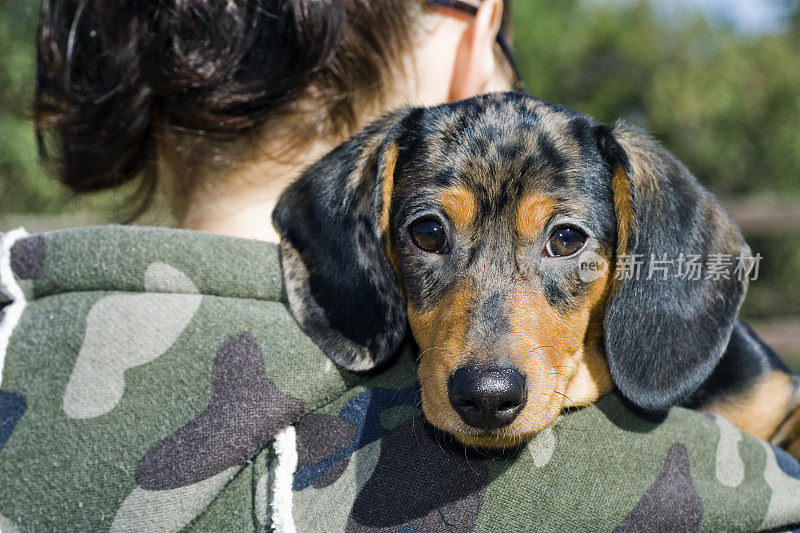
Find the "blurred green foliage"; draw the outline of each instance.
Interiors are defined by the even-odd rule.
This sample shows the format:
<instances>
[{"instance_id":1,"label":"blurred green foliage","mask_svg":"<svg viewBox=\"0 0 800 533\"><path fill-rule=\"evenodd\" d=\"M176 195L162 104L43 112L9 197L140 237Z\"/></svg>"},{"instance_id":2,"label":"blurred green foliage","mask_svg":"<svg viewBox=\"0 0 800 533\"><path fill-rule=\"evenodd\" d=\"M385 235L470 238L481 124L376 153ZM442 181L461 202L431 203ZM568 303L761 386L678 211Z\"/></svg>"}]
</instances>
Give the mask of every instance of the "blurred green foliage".
<instances>
[{"instance_id":1,"label":"blurred green foliage","mask_svg":"<svg viewBox=\"0 0 800 533\"><path fill-rule=\"evenodd\" d=\"M769 193L791 196L800 194L800 16L796 11L787 32L745 36L722 24L713 24L696 14L687 13L682 19L660 19L646 0L514 0L513 5L515 25L515 49L530 91L538 96L564 104L609 122L621 117L648 129L682 160L710 188L724 197ZM108 220L120 193L75 200L38 165L34 133L29 118L29 104L35 81L34 42L38 3L34 0L0 0L0 215L55 213L80 210L97 215L97 220ZM753 285L743 314L749 318L800 313L800 231L749 240L754 250L763 253L762 279Z\"/></svg>"},{"instance_id":2,"label":"blurred green foliage","mask_svg":"<svg viewBox=\"0 0 800 533\"><path fill-rule=\"evenodd\" d=\"M29 1L4 1L0 2L0 213L19 212L38 212L53 207L48 198L52 197L52 183L45 179L38 165L34 137L29 118L29 102L35 79L33 55L34 51L36 3Z\"/></svg>"}]
</instances>

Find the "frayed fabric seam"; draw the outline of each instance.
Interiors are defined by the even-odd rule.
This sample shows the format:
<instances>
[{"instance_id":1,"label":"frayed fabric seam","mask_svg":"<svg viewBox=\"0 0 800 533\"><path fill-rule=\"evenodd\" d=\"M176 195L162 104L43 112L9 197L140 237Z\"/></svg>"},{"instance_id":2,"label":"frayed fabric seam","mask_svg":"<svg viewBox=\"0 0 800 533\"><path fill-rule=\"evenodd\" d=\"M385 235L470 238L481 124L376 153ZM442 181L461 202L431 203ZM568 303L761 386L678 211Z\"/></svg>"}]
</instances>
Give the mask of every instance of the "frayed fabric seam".
<instances>
[{"instance_id":1,"label":"frayed fabric seam","mask_svg":"<svg viewBox=\"0 0 800 533\"><path fill-rule=\"evenodd\" d=\"M0 324L0 385L2 385L5 361L11 336L20 319L27 302L25 293L15 278L11 265L11 249L18 240L28 237L27 231L22 227L3 234L0 244L0 286L11 298L11 303L4 308L3 318Z\"/></svg>"},{"instance_id":2,"label":"frayed fabric seam","mask_svg":"<svg viewBox=\"0 0 800 533\"><path fill-rule=\"evenodd\" d=\"M274 470L272 497L271 507L272 529L275 533L296 533L293 517L293 495L292 490L293 478L298 462L298 456L296 438L296 432L294 426L289 426L276 435L273 446L276 458L276 464Z\"/></svg>"}]
</instances>

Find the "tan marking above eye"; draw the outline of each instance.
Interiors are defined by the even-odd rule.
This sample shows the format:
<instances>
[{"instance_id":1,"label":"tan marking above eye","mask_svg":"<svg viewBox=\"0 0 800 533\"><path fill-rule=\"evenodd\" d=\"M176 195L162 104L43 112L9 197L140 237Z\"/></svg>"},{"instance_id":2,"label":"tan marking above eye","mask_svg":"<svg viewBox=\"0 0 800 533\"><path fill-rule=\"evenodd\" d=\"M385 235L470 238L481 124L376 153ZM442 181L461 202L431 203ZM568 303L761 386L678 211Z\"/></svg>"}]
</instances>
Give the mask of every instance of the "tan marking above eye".
<instances>
[{"instance_id":1,"label":"tan marking above eye","mask_svg":"<svg viewBox=\"0 0 800 533\"><path fill-rule=\"evenodd\" d=\"M475 218L477 210L477 206L474 194L469 190L461 186L457 186L447 190L443 193L440 201L445 212L459 231L468 226Z\"/></svg>"},{"instance_id":2,"label":"tan marking above eye","mask_svg":"<svg viewBox=\"0 0 800 533\"><path fill-rule=\"evenodd\" d=\"M516 224L519 235L526 240L531 240L538 236L544 229L555 209L556 203L551 197L537 193L524 197L518 207Z\"/></svg>"}]
</instances>

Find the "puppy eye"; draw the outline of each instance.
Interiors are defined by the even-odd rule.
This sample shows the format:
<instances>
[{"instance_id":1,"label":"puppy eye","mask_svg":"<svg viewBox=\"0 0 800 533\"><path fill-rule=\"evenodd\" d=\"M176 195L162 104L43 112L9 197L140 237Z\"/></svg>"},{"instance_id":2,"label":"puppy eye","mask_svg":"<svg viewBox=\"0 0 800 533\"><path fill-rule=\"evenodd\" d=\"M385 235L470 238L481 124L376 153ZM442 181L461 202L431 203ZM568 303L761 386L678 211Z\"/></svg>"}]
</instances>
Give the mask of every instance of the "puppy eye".
<instances>
[{"instance_id":1,"label":"puppy eye","mask_svg":"<svg viewBox=\"0 0 800 533\"><path fill-rule=\"evenodd\" d=\"M579 229L572 227L563 227L555 230L550 237L546 245L546 254L551 257L565 257L573 255L582 249L587 239L586 235Z\"/></svg>"},{"instance_id":2,"label":"puppy eye","mask_svg":"<svg viewBox=\"0 0 800 533\"><path fill-rule=\"evenodd\" d=\"M440 254L444 254L449 252L449 245L446 233L441 224L434 220L430 219L426 219L415 223L409 228L410 234L415 245L421 249L428 252Z\"/></svg>"}]
</instances>

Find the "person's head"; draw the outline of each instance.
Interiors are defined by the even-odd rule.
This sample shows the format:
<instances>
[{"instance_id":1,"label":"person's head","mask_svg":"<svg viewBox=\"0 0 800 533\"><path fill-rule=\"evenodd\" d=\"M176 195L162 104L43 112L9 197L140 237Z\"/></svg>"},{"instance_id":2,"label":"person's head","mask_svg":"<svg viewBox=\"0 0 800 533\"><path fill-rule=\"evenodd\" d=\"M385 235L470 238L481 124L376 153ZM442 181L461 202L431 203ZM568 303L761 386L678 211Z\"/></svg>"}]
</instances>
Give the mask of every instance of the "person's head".
<instances>
[{"instance_id":1,"label":"person's head","mask_svg":"<svg viewBox=\"0 0 800 533\"><path fill-rule=\"evenodd\" d=\"M252 171L278 162L295 172L385 111L405 104L428 105L512 87L513 71L494 40L507 17L502 0L472 1L478 12L471 14L461 6L426 0L129 0L111 3L101 0L43 0L38 35L38 81L35 112L41 132L55 134L57 171L63 182L76 192L101 191L139 178L147 200L161 179L179 220L198 191L241 186L241 179L253 181Z\"/></svg>"}]
</instances>

